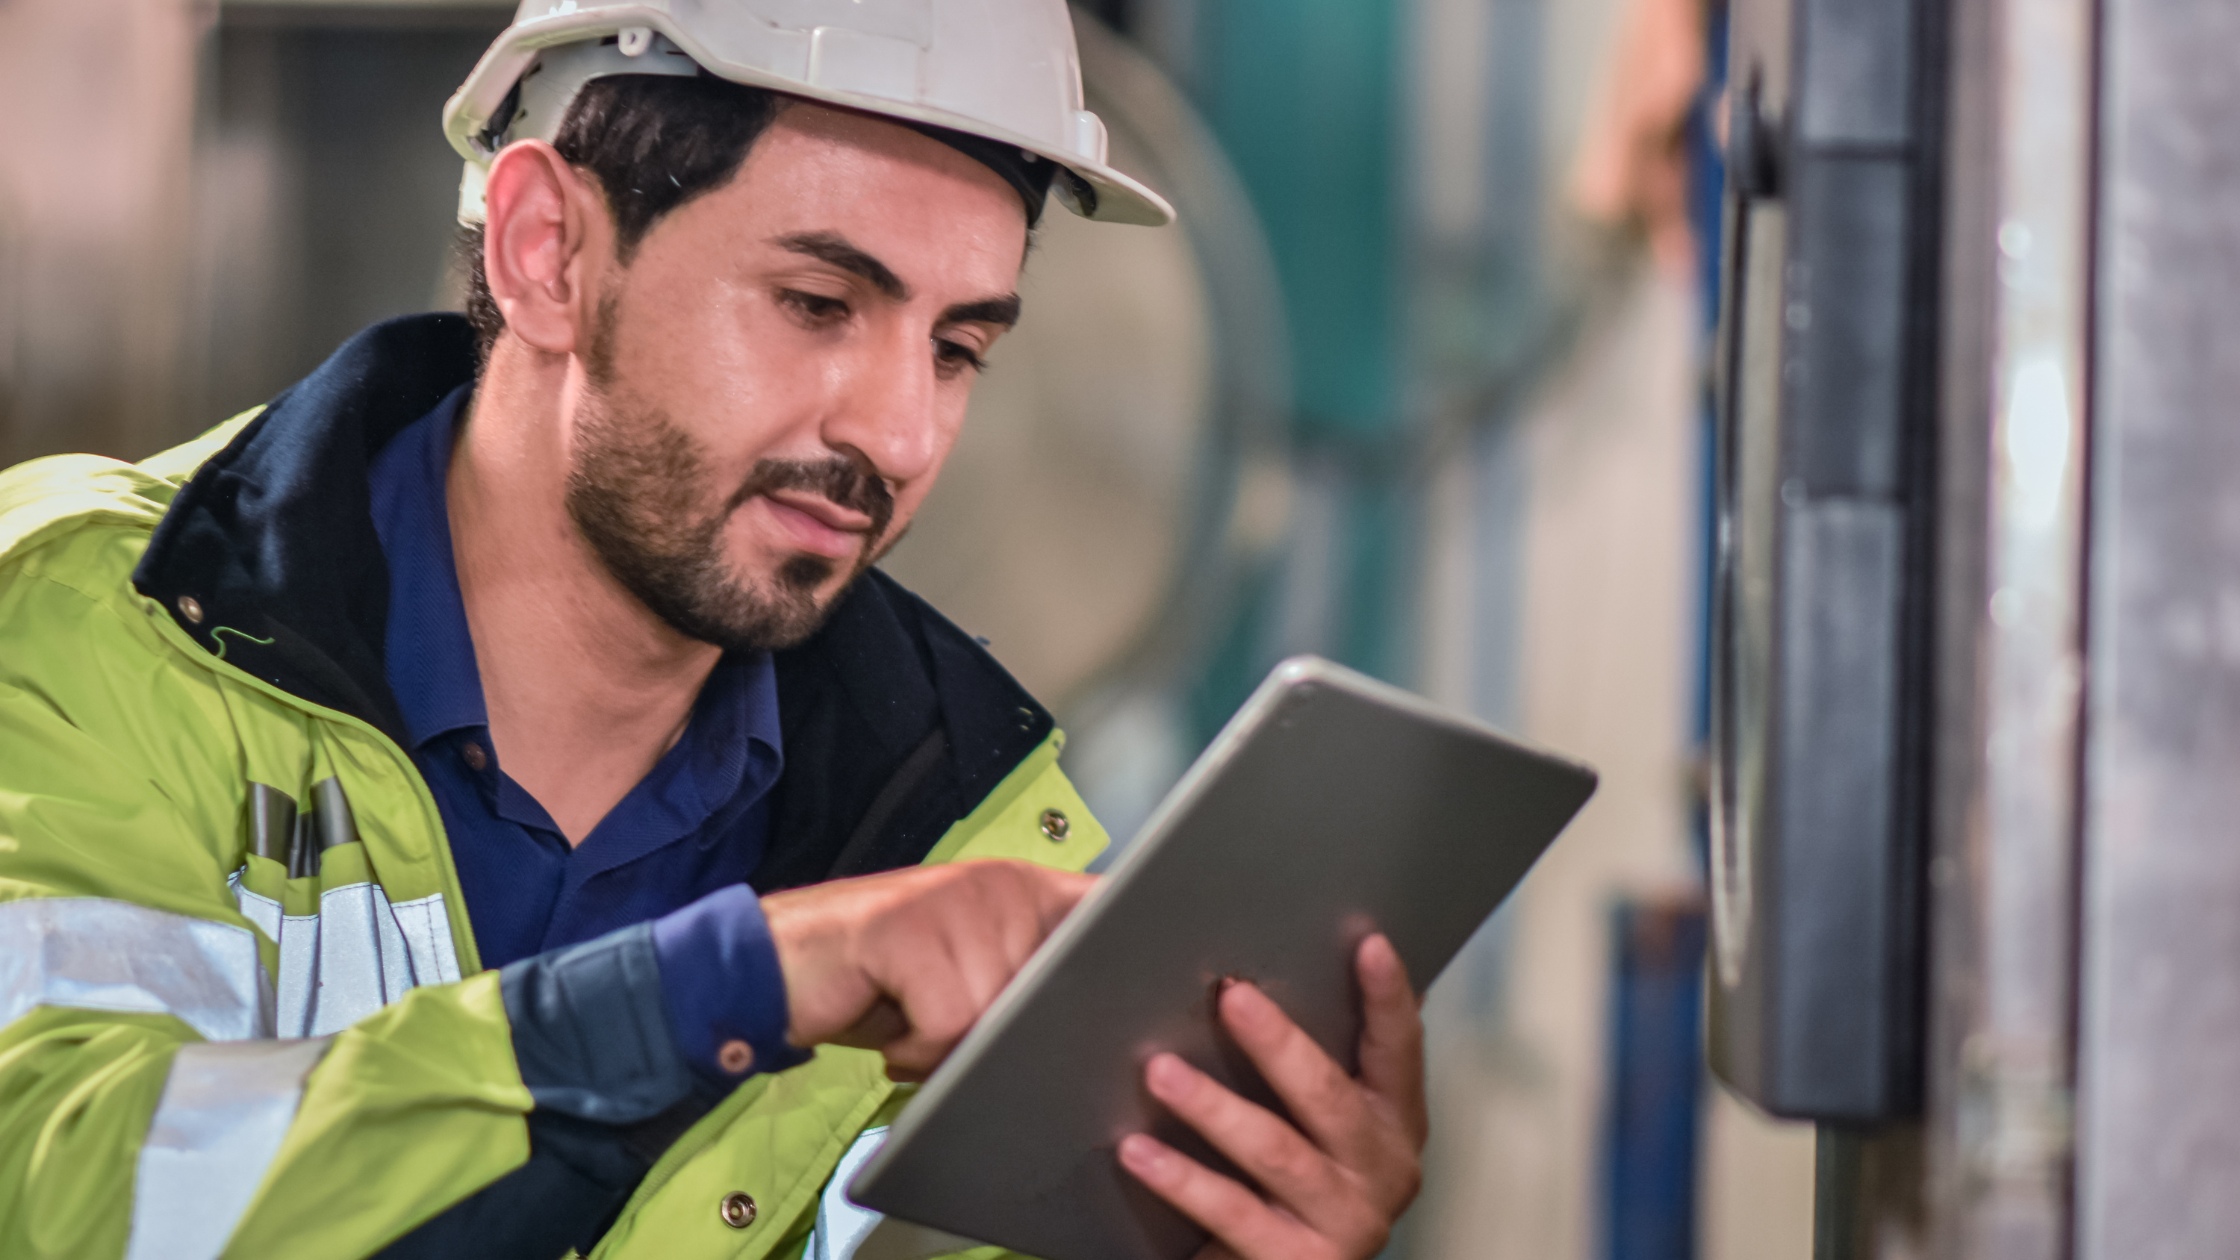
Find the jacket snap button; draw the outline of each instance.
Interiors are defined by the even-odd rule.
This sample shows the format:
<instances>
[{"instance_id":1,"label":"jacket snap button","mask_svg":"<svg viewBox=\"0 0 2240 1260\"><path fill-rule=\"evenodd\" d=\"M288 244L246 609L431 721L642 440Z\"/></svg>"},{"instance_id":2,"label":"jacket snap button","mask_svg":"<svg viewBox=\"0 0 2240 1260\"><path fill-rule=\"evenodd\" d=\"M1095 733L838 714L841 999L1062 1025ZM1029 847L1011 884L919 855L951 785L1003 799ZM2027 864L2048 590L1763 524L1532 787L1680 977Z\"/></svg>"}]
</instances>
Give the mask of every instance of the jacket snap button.
<instances>
[{"instance_id":1,"label":"jacket snap button","mask_svg":"<svg viewBox=\"0 0 2240 1260\"><path fill-rule=\"evenodd\" d=\"M203 620L204 615L202 607L197 599L190 595L181 595L177 601L177 606L184 617L192 624L199 625Z\"/></svg>"},{"instance_id":2,"label":"jacket snap button","mask_svg":"<svg viewBox=\"0 0 2240 1260\"><path fill-rule=\"evenodd\" d=\"M469 769L478 772L485 770L488 763L487 755L479 744L474 742L467 742L462 749L462 757Z\"/></svg>"},{"instance_id":3,"label":"jacket snap button","mask_svg":"<svg viewBox=\"0 0 2240 1260\"><path fill-rule=\"evenodd\" d=\"M722 1199L719 1206L719 1213L724 1223L735 1229L744 1229L751 1225L756 1218L758 1209L754 1199L744 1192L731 1192Z\"/></svg>"},{"instance_id":4,"label":"jacket snap button","mask_svg":"<svg viewBox=\"0 0 2240 1260\"><path fill-rule=\"evenodd\" d=\"M1040 827L1043 834L1053 842L1060 842L1066 839L1070 832L1070 821L1064 813L1055 809L1048 809L1041 814Z\"/></svg>"}]
</instances>

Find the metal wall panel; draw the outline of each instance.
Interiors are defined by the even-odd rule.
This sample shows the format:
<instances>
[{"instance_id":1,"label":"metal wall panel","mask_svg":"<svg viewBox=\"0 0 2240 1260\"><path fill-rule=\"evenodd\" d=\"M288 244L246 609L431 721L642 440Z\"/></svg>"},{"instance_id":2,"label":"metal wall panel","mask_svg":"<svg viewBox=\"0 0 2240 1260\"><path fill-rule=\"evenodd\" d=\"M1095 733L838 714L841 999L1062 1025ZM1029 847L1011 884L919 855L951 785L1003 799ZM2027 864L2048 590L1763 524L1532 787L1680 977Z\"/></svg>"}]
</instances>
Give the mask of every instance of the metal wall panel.
<instances>
[{"instance_id":1,"label":"metal wall panel","mask_svg":"<svg viewBox=\"0 0 2240 1260\"><path fill-rule=\"evenodd\" d=\"M2240 5L2214 0L2108 0L2102 7L2088 697L2077 1100L2076 1254L2089 1260L2156 1260L2240 1255L2240 991L2240 466L2240 74Z\"/></svg>"},{"instance_id":2,"label":"metal wall panel","mask_svg":"<svg viewBox=\"0 0 2240 1260\"><path fill-rule=\"evenodd\" d=\"M2081 472L2088 316L2093 6L2091 0L1955 0L1941 401L1940 639L1932 932L1931 1097L1924 1129L1930 1254L1945 1260L2058 1260L2069 1252L2069 1124L2085 501Z\"/></svg>"}]
</instances>

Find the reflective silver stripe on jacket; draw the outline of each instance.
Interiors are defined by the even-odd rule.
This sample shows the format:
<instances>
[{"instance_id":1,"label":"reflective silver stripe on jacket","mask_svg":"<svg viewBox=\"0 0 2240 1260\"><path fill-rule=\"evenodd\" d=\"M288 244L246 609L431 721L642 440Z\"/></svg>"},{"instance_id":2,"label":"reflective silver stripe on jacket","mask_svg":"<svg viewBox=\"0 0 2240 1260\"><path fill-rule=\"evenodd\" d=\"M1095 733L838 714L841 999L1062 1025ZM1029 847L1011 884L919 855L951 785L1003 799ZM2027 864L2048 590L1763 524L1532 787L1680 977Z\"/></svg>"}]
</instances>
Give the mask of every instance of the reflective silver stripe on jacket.
<instances>
[{"instance_id":1,"label":"reflective silver stripe on jacket","mask_svg":"<svg viewBox=\"0 0 2240 1260\"><path fill-rule=\"evenodd\" d=\"M461 976L442 894L393 905L379 885L362 882L324 890L316 915L287 916L279 902L240 886L238 873L232 881L241 912L279 943L276 1031L280 1037L324 1035L347 1027L420 984L455 982Z\"/></svg>"},{"instance_id":2,"label":"reflective silver stripe on jacket","mask_svg":"<svg viewBox=\"0 0 2240 1260\"><path fill-rule=\"evenodd\" d=\"M310 1040L261 1040L187 1045L179 1048L137 1162L127 1260L213 1260L221 1253L259 1188L295 1117L307 1076L327 1049L330 1038Z\"/></svg>"},{"instance_id":3,"label":"reflective silver stripe on jacket","mask_svg":"<svg viewBox=\"0 0 2240 1260\"><path fill-rule=\"evenodd\" d=\"M416 984L457 981L460 970L441 894L393 906L379 886L364 882L324 891L316 916L288 917L278 902L240 887L238 875L231 881L242 913L281 944L281 990L277 1007L251 930L107 899L55 898L0 902L0 1027L40 1006L173 1014L209 1040L179 1048L137 1163L127 1260L217 1257L246 1211L291 1126L307 1076L332 1039L273 1040L274 1036L332 1033L397 999Z\"/></svg>"},{"instance_id":4,"label":"reflective silver stripe on jacket","mask_svg":"<svg viewBox=\"0 0 2240 1260\"><path fill-rule=\"evenodd\" d=\"M393 904L390 909L402 933L417 984L453 983L461 978L444 896L438 892L413 901Z\"/></svg>"},{"instance_id":5,"label":"reflective silver stripe on jacket","mask_svg":"<svg viewBox=\"0 0 2240 1260\"><path fill-rule=\"evenodd\" d=\"M271 1035L273 1015L254 936L249 930L115 900L88 898L33 898L0 903L0 1027L41 1006L171 1014L213 1042Z\"/></svg>"}]
</instances>

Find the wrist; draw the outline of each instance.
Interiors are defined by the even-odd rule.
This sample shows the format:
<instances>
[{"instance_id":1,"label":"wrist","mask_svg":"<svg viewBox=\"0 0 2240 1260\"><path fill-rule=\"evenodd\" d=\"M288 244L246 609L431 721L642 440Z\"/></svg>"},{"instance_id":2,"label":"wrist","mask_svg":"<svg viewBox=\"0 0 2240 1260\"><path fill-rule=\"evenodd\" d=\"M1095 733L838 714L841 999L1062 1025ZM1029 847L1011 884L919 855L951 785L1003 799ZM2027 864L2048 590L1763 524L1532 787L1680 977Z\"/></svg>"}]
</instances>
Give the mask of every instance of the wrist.
<instances>
[{"instance_id":1,"label":"wrist","mask_svg":"<svg viewBox=\"0 0 2240 1260\"><path fill-rule=\"evenodd\" d=\"M843 926L813 900L806 902L796 893L780 893L761 902L787 999L787 1041L794 1047L811 1047L831 1040L845 1021L834 1018L846 1006L855 990L869 990L869 983L859 978L851 985Z\"/></svg>"}]
</instances>

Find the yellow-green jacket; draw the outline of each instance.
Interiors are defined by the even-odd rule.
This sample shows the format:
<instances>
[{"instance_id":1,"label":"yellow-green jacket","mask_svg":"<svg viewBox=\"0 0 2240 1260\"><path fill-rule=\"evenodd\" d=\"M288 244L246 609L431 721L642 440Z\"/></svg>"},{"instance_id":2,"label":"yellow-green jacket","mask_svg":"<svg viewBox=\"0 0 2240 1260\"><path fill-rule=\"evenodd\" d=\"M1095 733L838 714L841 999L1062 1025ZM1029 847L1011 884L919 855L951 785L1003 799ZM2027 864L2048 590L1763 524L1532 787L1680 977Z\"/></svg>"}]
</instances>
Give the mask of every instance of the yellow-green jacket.
<instances>
[{"instance_id":1,"label":"yellow-green jacket","mask_svg":"<svg viewBox=\"0 0 2240 1260\"><path fill-rule=\"evenodd\" d=\"M446 1220L536 1216L539 1117L496 972L483 971L436 805L394 733L401 728L380 668L386 576L367 506L365 469L375 450L474 372L471 335L458 319L436 315L373 327L269 406L139 464L65 455L0 472L0 1257L366 1257ZM1062 736L976 643L878 574L859 582L818 637L778 658L787 768L777 790L762 890L923 861L1005 855L1079 869L1106 841L1055 763ZM812 1061L629 1129L635 1188L596 1241L595 1257L786 1257L802 1254L835 1165L895 1101L877 1055L824 1047ZM291 878L274 840L277 801L318 819L317 870Z\"/></svg>"}]
</instances>

